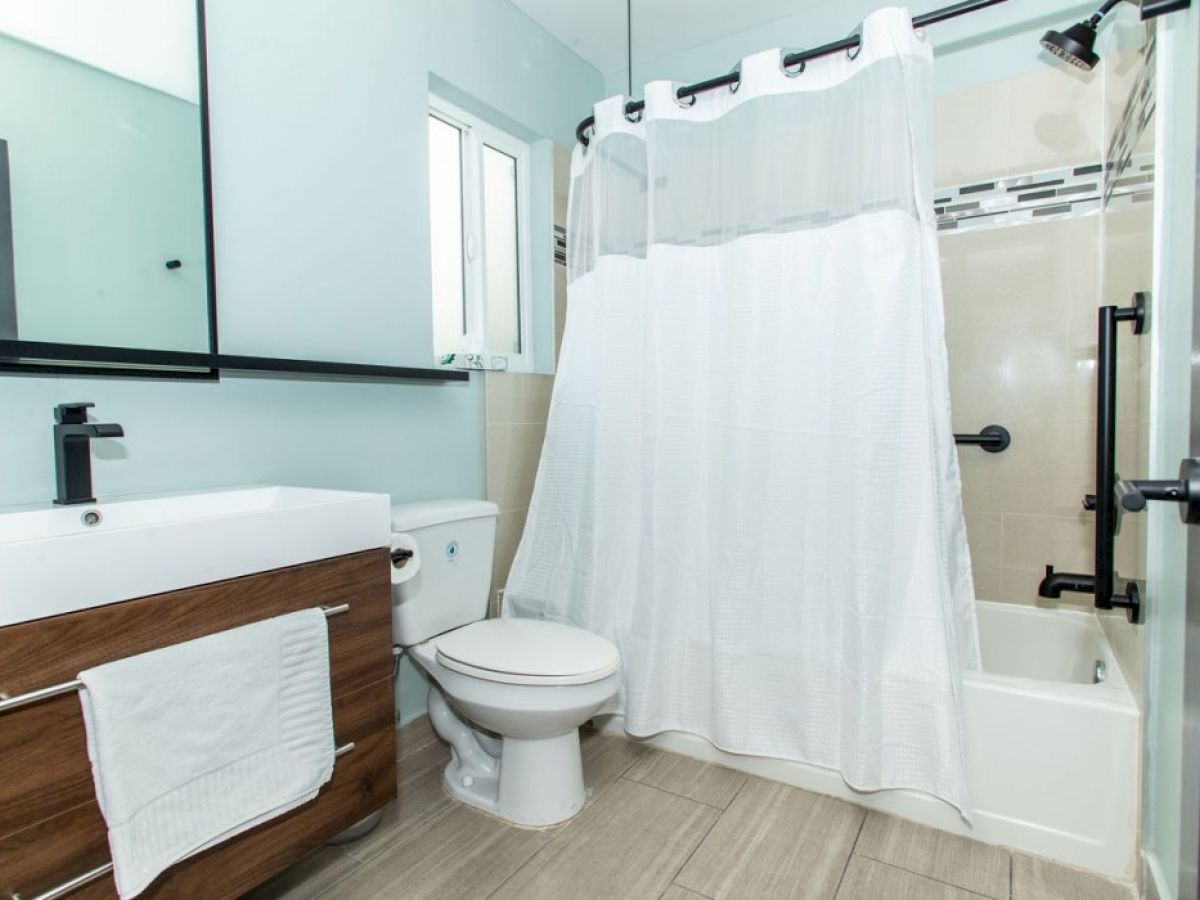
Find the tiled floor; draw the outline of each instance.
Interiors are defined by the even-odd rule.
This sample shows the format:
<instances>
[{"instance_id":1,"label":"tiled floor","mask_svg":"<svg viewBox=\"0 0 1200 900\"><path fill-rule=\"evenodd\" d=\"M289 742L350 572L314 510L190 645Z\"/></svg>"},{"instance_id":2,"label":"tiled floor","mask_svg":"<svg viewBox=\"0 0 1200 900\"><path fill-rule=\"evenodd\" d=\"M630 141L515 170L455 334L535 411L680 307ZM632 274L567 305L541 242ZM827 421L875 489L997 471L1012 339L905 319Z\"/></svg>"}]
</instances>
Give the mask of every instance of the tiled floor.
<instances>
[{"instance_id":1,"label":"tiled floor","mask_svg":"<svg viewBox=\"0 0 1200 900\"><path fill-rule=\"evenodd\" d=\"M580 898L662 898L668 900L747 898L836 898L843 900L907 900L977 898L1003 900L1131 900L1129 888L1047 862L885 816L843 802L584 729L584 768L590 799L574 820L553 830L533 831L511 827L449 799L441 788L441 773L449 753L422 717L399 732L399 796L377 830L355 843L323 848L252 893L251 898L503 898L565 900Z\"/></svg>"}]
</instances>

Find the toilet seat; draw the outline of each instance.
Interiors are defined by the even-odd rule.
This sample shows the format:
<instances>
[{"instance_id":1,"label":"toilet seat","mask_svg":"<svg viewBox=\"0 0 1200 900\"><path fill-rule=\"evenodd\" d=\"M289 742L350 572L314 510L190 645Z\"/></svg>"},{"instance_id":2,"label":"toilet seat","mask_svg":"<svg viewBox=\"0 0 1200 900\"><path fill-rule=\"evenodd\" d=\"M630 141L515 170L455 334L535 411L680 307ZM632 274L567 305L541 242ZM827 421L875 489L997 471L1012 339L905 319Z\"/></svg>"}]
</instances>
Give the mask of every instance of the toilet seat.
<instances>
[{"instance_id":1,"label":"toilet seat","mask_svg":"<svg viewBox=\"0 0 1200 900\"><path fill-rule=\"evenodd\" d=\"M573 626L533 619L502 618L475 622L436 638L436 659L448 669L484 680L500 683L550 686L587 684L604 679L618 670L619 656L616 646L604 638Z\"/></svg>"}]
</instances>

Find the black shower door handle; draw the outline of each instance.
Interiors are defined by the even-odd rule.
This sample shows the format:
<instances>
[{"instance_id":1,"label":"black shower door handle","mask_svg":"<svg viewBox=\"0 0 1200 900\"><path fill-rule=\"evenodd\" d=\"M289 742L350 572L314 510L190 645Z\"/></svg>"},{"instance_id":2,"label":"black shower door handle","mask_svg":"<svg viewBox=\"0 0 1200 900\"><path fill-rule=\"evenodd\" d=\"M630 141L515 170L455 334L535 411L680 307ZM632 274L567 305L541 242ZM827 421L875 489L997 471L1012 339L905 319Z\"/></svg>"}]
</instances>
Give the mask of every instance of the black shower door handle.
<instances>
[{"instance_id":1,"label":"black shower door handle","mask_svg":"<svg viewBox=\"0 0 1200 900\"><path fill-rule=\"evenodd\" d=\"M1178 480L1134 480L1120 481L1116 486L1116 497L1123 508L1130 512L1139 512L1145 509L1149 501L1165 501L1178 503L1180 518L1185 524L1200 524L1200 459L1189 458L1181 461Z\"/></svg>"}]
</instances>

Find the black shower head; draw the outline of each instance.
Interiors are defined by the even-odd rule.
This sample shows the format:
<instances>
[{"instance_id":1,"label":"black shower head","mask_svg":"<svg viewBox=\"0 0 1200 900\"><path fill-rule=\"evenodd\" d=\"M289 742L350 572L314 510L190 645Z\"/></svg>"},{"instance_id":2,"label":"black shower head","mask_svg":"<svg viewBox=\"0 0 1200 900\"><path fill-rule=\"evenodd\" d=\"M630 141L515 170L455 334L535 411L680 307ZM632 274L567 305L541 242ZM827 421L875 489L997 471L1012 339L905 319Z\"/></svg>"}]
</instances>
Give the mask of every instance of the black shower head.
<instances>
[{"instance_id":1,"label":"black shower head","mask_svg":"<svg viewBox=\"0 0 1200 900\"><path fill-rule=\"evenodd\" d=\"M1100 57L1093 51L1097 34L1098 18L1093 16L1093 20L1081 22L1061 32L1053 30L1047 32L1041 40L1041 46L1056 56L1081 69L1091 71L1098 64Z\"/></svg>"}]
</instances>

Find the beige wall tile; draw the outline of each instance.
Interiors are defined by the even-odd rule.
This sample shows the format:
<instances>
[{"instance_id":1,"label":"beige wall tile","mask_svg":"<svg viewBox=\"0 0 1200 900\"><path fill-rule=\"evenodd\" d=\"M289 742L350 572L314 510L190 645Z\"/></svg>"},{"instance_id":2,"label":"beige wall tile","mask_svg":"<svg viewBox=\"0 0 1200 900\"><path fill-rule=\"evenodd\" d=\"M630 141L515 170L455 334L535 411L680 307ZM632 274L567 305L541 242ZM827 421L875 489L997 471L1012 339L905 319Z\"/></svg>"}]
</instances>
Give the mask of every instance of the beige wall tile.
<instances>
[{"instance_id":1,"label":"beige wall tile","mask_svg":"<svg viewBox=\"0 0 1200 900\"><path fill-rule=\"evenodd\" d=\"M1104 82L1100 72L1085 73L1067 66L1049 66L1009 80L1009 127L1006 155L1010 173L1033 171L1097 161L1103 157L1104 151L1102 110Z\"/></svg>"},{"instance_id":2,"label":"beige wall tile","mask_svg":"<svg viewBox=\"0 0 1200 900\"><path fill-rule=\"evenodd\" d=\"M1114 611L1109 613L1098 613L1098 617L1133 695L1139 706L1144 706L1146 678L1146 626L1141 624L1130 624L1124 611Z\"/></svg>"},{"instance_id":3,"label":"beige wall tile","mask_svg":"<svg viewBox=\"0 0 1200 900\"><path fill-rule=\"evenodd\" d=\"M1081 509L1077 515L1070 517L1057 517L1033 515L1003 515L1003 554L1005 567L1027 569L1039 572L1048 562L1063 571L1090 572L1093 564L1094 544L1094 515Z\"/></svg>"},{"instance_id":4,"label":"beige wall tile","mask_svg":"<svg viewBox=\"0 0 1200 900\"><path fill-rule=\"evenodd\" d=\"M964 487L964 500L969 512L1017 513L1071 517L1077 515L1085 495L1091 492L1094 478L1094 414L1087 418L1045 418L1014 415L1002 423L1012 432L1012 445L1002 454L989 454L974 448L962 448L959 457Z\"/></svg>"},{"instance_id":5,"label":"beige wall tile","mask_svg":"<svg viewBox=\"0 0 1200 900\"><path fill-rule=\"evenodd\" d=\"M526 509L508 510L501 513L498 521L494 557L491 596L494 600L497 590L505 586L514 556L520 542L526 519Z\"/></svg>"},{"instance_id":6,"label":"beige wall tile","mask_svg":"<svg viewBox=\"0 0 1200 900\"><path fill-rule=\"evenodd\" d=\"M519 374L504 372L487 372L484 374L485 384L486 424L501 423L507 424L520 421L523 404L522 380Z\"/></svg>"},{"instance_id":7,"label":"beige wall tile","mask_svg":"<svg viewBox=\"0 0 1200 900\"><path fill-rule=\"evenodd\" d=\"M507 497L507 476L512 438L512 426L508 424L493 424L486 428L485 439L487 499L498 504L503 509L503 502Z\"/></svg>"},{"instance_id":8,"label":"beige wall tile","mask_svg":"<svg viewBox=\"0 0 1200 900\"><path fill-rule=\"evenodd\" d=\"M942 187L993 178L1008 171L1006 158L1008 89L1008 81L994 81L976 88L939 95L935 100L935 184Z\"/></svg>"},{"instance_id":9,"label":"beige wall tile","mask_svg":"<svg viewBox=\"0 0 1200 900\"><path fill-rule=\"evenodd\" d=\"M999 514L972 512L966 516L966 523L976 598L984 600L993 599L1001 593L1001 571L1003 563L1002 518ZM967 453L976 448L963 448Z\"/></svg>"},{"instance_id":10,"label":"beige wall tile","mask_svg":"<svg viewBox=\"0 0 1200 900\"><path fill-rule=\"evenodd\" d=\"M546 429L545 423L525 424L493 425L486 432L487 458L487 498L498 504L501 511L528 508Z\"/></svg>"},{"instance_id":11,"label":"beige wall tile","mask_svg":"<svg viewBox=\"0 0 1200 900\"><path fill-rule=\"evenodd\" d=\"M525 376L525 382L523 396L523 423L543 424L547 422L554 381L554 377L550 375L532 374Z\"/></svg>"},{"instance_id":12,"label":"beige wall tile","mask_svg":"<svg viewBox=\"0 0 1200 900\"><path fill-rule=\"evenodd\" d=\"M554 148L554 171L553 175L554 183L553 195L554 201L554 223L558 225L565 225L567 220L570 183L571 149L555 143Z\"/></svg>"},{"instance_id":13,"label":"beige wall tile","mask_svg":"<svg viewBox=\"0 0 1200 900\"><path fill-rule=\"evenodd\" d=\"M554 268L555 300L555 362L561 357L561 346L565 330L567 310L567 271L565 266L556 264Z\"/></svg>"}]
</instances>

